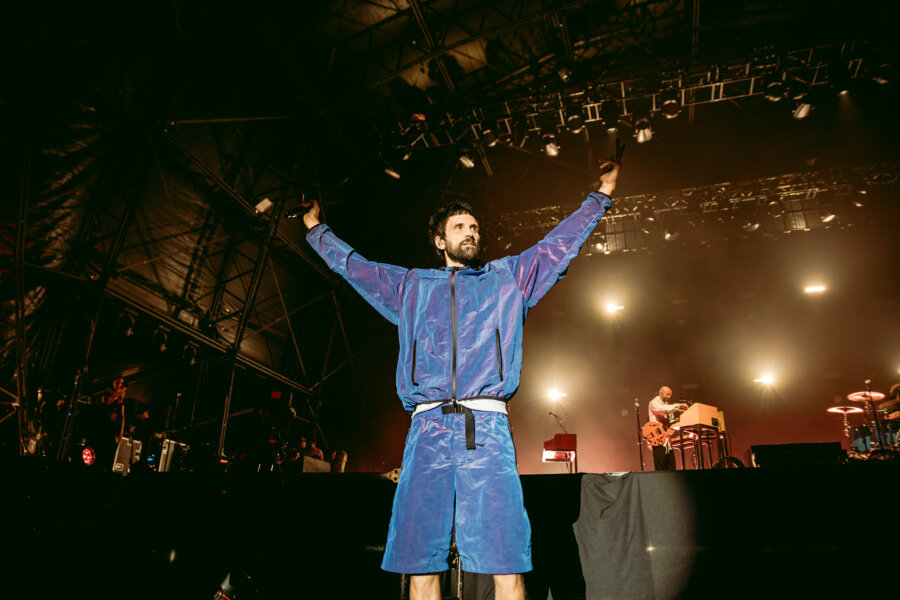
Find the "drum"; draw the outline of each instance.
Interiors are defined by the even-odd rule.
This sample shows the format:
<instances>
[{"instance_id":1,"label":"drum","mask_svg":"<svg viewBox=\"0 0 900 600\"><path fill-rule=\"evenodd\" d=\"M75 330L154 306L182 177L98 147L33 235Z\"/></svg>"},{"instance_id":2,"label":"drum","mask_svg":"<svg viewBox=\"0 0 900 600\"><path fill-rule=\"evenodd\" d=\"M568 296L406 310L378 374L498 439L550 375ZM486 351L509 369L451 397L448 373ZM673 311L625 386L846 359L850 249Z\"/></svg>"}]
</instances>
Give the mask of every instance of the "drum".
<instances>
[{"instance_id":1,"label":"drum","mask_svg":"<svg viewBox=\"0 0 900 600\"><path fill-rule=\"evenodd\" d=\"M866 454L872 449L872 431L870 425L865 425L854 426L849 428L849 433L851 450L861 454Z\"/></svg>"},{"instance_id":2,"label":"drum","mask_svg":"<svg viewBox=\"0 0 900 600\"><path fill-rule=\"evenodd\" d=\"M882 419L882 427L885 433L886 443L889 446L894 446L898 445L898 437L900 437L900 420L896 420Z\"/></svg>"}]
</instances>

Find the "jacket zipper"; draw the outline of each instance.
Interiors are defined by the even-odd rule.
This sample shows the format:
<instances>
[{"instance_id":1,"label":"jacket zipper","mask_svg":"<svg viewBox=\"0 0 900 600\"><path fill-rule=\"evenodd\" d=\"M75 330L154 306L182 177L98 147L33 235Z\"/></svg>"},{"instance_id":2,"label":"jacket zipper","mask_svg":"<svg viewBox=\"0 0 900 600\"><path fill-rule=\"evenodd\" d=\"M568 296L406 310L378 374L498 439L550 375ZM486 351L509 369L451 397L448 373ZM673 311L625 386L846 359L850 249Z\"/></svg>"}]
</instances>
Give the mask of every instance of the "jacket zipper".
<instances>
[{"instance_id":1,"label":"jacket zipper","mask_svg":"<svg viewBox=\"0 0 900 600\"><path fill-rule=\"evenodd\" d=\"M415 380L416 375L417 345L417 340L414 339L413 350L411 377L412 385L416 386L420 385Z\"/></svg>"},{"instance_id":2,"label":"jacket zipper","mask_svg":"<svg viewBox=\"0 0 900 600\"><path fill-rule=\"evenodd\" d=\"M457 323L455 297L455 278L456 272L454 269L451 273L450 283L451 291L451 310L452 332L452 394L451 398L454 404L457 402Z\"/></svg>"},{"instance_id":3,"label":"jacket zipper","mask_svg":"<svg viewBox=\"0 0 900 600\"><path fill-rule=\"evenodd\" d=\"M499 331L499 329L495 329L496 338L497 358L497 368L500 379L500 381L503 381L503 369L502 365L503 363L501 341Z\"/></svg>"}]
</instances>

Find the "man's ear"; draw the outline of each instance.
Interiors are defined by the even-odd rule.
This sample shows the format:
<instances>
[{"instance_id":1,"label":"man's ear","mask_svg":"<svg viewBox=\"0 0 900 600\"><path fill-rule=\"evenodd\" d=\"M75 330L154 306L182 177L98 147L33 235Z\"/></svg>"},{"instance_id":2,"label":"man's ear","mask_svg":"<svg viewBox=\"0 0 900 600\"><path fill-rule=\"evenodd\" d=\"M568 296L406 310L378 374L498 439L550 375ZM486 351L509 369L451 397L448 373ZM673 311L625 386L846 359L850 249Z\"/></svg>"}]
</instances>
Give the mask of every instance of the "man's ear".
<instances>
[{"instance_id":1,"label":"man's ear","mask_svg":"<svg viewBox=\"0 0 900 600\"><path fill-rule=\"evenodd\" d=\"M443 237L439 236L436 236L434 240L435 245L438 249L439 250L443 251L446 247L446 243Z\"/></svg>"}]
</instances>

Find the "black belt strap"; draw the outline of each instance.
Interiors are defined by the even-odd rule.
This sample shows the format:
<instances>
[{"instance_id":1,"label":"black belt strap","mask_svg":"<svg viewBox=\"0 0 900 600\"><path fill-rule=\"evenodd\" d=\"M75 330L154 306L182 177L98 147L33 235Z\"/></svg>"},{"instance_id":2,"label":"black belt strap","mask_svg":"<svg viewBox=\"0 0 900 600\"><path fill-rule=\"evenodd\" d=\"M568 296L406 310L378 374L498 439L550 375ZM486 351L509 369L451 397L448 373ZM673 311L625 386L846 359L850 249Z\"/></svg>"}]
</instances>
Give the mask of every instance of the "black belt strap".
<instances>
[{"instance_id":1,"label":"black belt strap","mask_svg":"<svg viewBox=\"0 0 900 600\"><path fill-rule=\"evenodd\" d=\"M442 406L442 414L465 414L466 449L475 450L475 436L474 415L472 410L456 402Z\"/></svg>"}]
</instances>

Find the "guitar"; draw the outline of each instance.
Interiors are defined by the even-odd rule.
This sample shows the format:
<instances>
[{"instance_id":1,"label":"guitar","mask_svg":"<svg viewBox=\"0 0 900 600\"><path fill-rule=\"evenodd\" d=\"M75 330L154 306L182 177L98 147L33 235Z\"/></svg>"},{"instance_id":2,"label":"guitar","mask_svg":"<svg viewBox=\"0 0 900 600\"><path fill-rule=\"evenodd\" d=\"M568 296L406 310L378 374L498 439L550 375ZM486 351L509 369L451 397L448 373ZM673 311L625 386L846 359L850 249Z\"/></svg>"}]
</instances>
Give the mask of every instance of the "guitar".
<instances>
[{"instance_id":1,"label":"guitar","mask_svg":"<svg viewBox=\"0 0 900 600\"><path fill-rule=\"evenodd\" d=\"M677 431L673 429L664 430L662 423L655 421L649 421L642 426L642 435L650 446L663 446L669 438Z\"/></svg>"}]
</instances>

